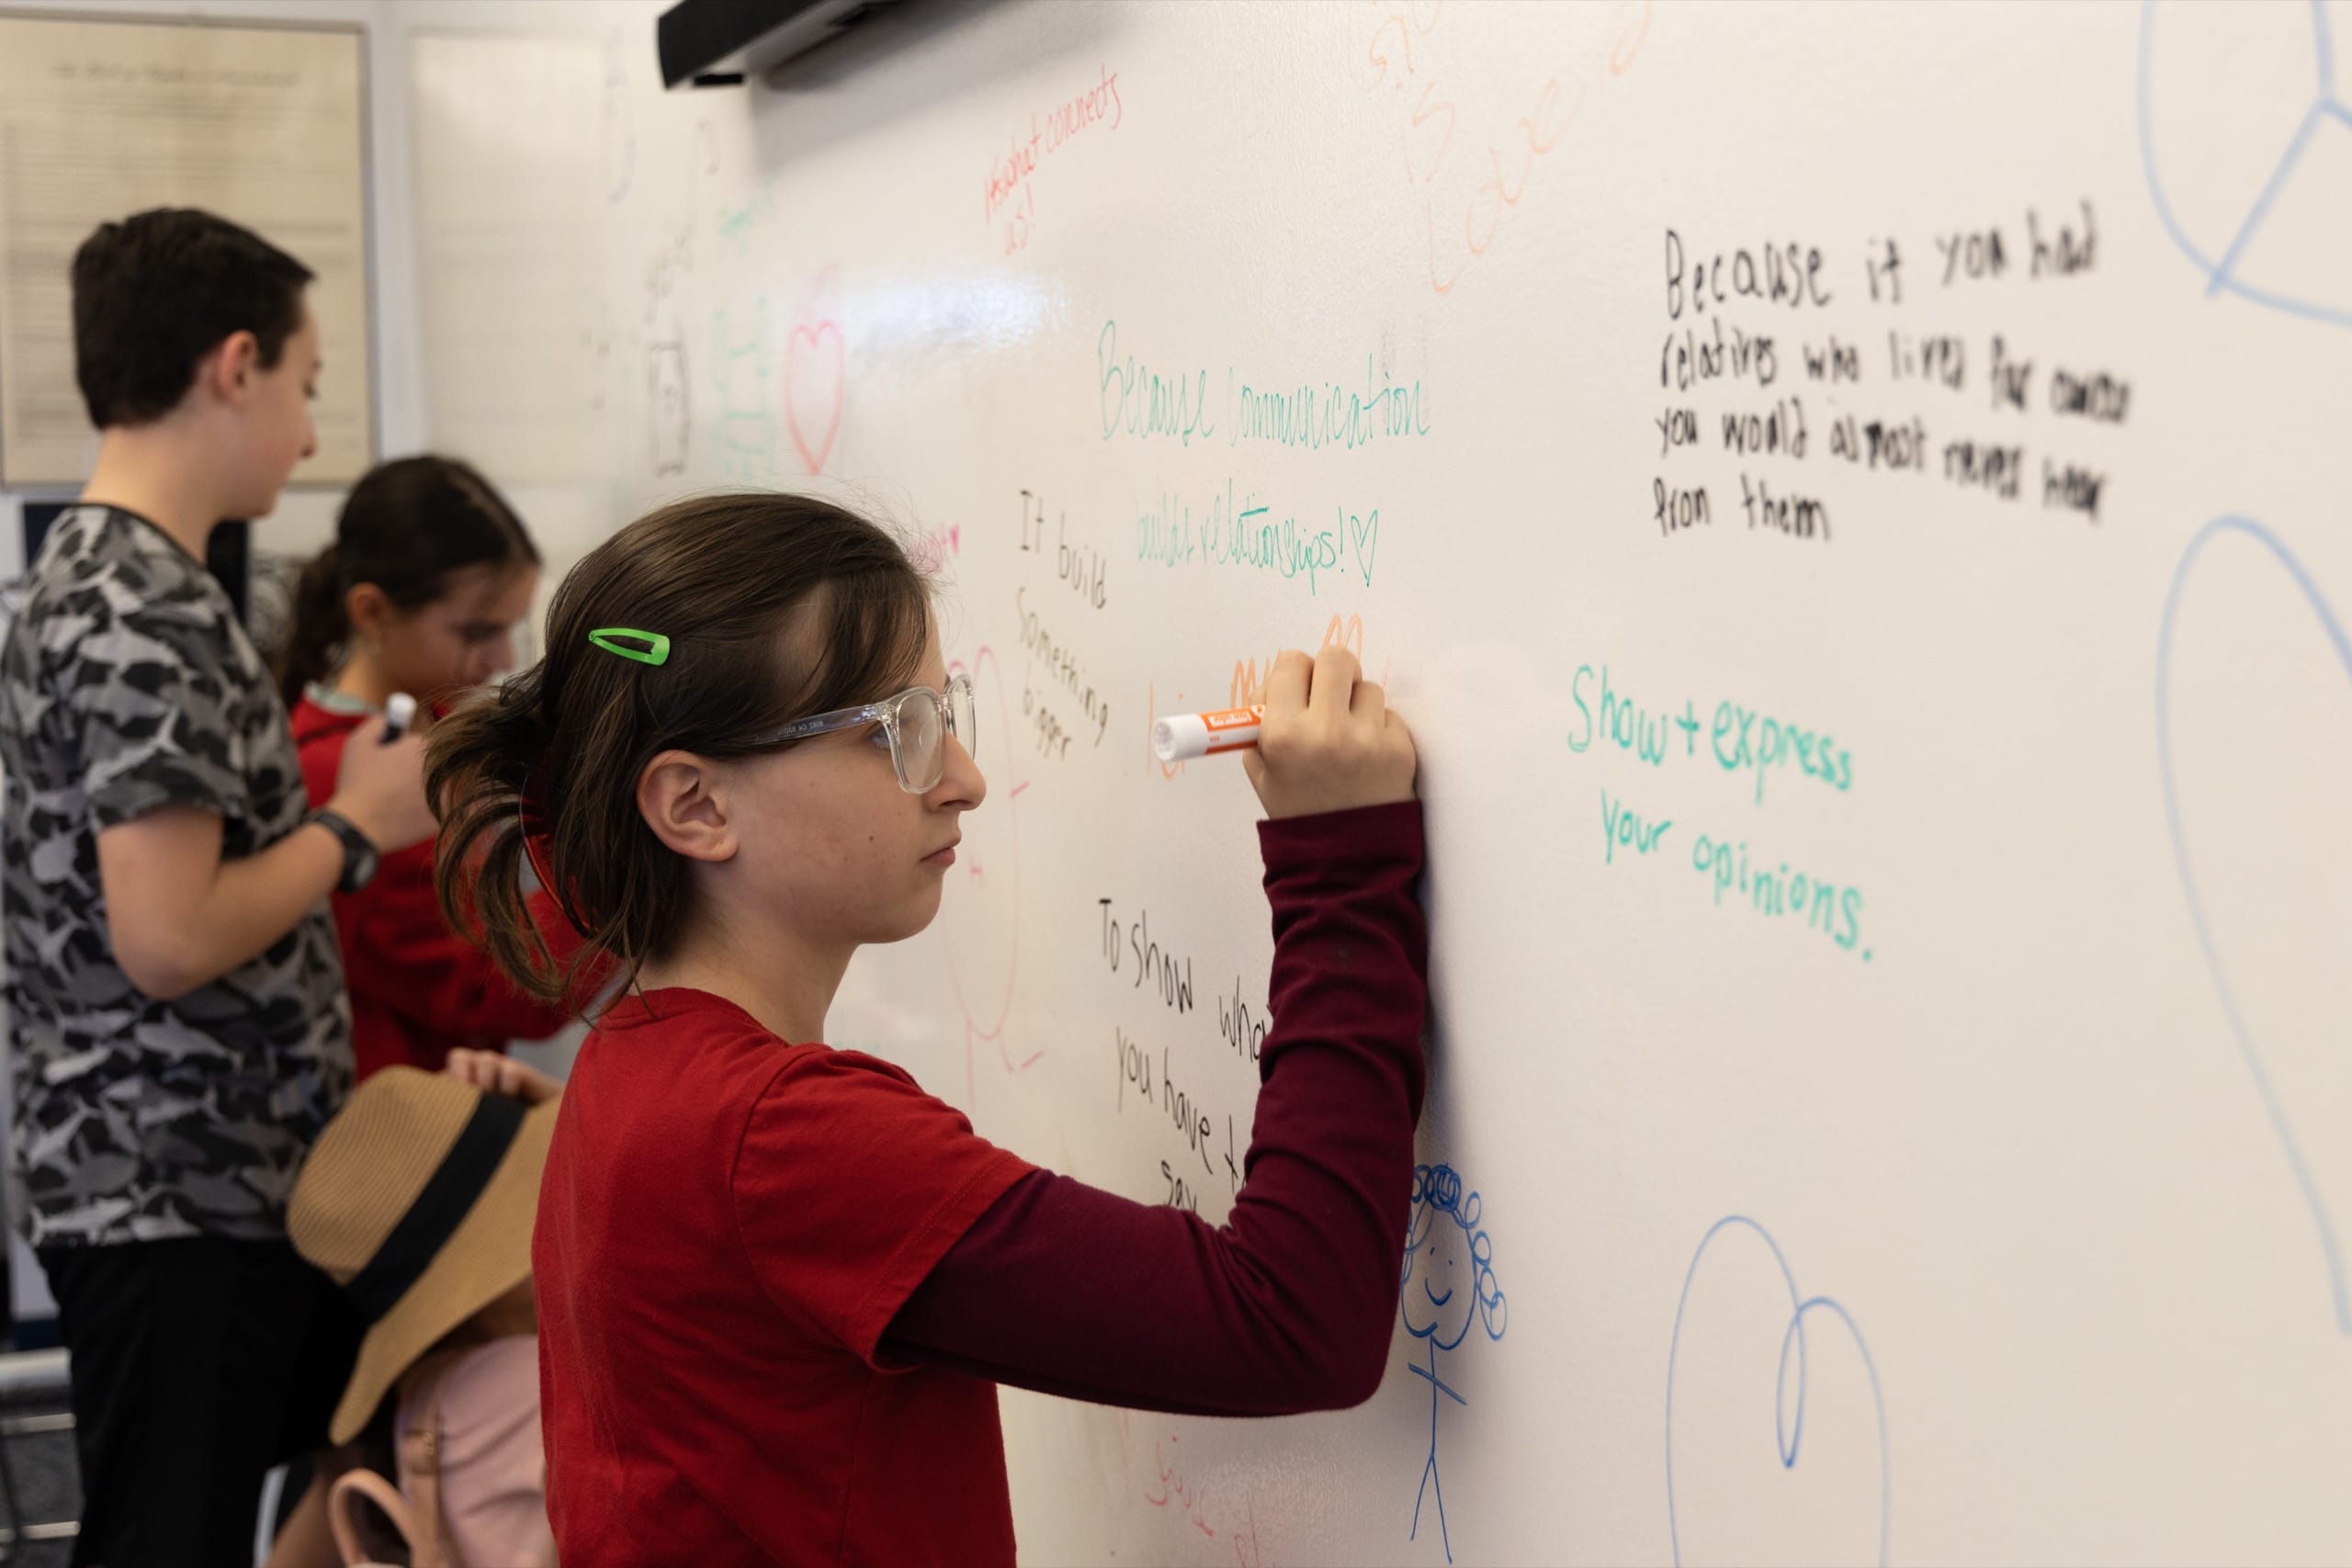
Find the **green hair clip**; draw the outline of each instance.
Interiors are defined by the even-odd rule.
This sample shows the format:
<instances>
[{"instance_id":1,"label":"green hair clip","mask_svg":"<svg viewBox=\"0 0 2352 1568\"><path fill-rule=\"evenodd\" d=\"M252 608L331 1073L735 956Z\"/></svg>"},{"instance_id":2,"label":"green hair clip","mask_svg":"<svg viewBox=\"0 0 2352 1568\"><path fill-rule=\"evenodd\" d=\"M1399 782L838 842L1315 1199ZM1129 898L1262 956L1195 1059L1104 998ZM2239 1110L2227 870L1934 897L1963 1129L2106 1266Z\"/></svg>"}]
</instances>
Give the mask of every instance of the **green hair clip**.
<instances>
[{"instance_id":1,"label":"green hair clip","mask_svg":"<svg viewBox=\"0 0 2352 1568\"><path fill-rule=\"evenodd\" d=\"M622 627L608 627L593 630L589 635L589 640L597 647L615 655L653 666L665 664L670 653L671 642L668 636ZM630 647L618 640L623 638L638 640L643 647Z\"/></svg>"}]
</instances>

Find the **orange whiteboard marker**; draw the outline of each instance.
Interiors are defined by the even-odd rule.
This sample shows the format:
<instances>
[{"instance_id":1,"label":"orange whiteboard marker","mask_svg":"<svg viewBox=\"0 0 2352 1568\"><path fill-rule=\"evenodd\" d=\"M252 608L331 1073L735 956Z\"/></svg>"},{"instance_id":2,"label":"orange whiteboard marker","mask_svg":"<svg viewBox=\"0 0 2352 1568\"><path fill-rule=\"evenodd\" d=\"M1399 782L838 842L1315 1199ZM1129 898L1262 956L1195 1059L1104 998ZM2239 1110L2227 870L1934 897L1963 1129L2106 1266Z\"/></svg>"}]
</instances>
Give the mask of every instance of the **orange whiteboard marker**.
<instances>
[{"instance_id":1,"label":"orange whiteboard marker","mask_svg":"<svg viewBox=\"0 0 2352 1568\"><path fill-rule=\"evenodd\" d=\"M1153 727L1152 744L1154 754L1163 764L1254 748L1258 743L1263 711L1261 705L1231 710L1172 716L1156 720Z\"/></svg>"}]
</instances>

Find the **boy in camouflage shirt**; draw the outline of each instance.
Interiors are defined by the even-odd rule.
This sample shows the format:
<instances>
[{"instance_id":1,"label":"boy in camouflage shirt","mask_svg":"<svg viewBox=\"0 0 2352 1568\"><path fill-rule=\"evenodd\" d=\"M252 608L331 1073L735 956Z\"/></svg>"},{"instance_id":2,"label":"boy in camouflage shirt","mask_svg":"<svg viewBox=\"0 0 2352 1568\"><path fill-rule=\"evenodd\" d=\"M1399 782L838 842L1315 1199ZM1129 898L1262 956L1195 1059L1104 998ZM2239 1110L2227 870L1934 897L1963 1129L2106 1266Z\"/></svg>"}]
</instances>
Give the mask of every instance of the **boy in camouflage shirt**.
<instances>
[{"instance_id":1,"label":"boy in camouflage shirt","mask_svg":"<svg viewBox=\"0 0 2352 1568\"><path fill-rule=\"evenodd\" d=\"M102 442L83 502L51 530L0 650L0 889L16 1105L13 1152L28 1198L30 1239L51 1278L71 1359L85 1506L75 1563L230 1563L250 1553L263 1473L273 1464L319 1444L360 1333L351 1308L285 1241L285 1205L303 1155L351 1085L348 1007L326 895L368 874L377 853L428 836L418 740L351 747L336 799L313 815L275 684L202 559L219 520L266 515L314 439L308 408L320 356L302 265L244 230L201 212L161 209L102 227L76 253L73 283L77 380Z\"/></svg>"}]
</instances>

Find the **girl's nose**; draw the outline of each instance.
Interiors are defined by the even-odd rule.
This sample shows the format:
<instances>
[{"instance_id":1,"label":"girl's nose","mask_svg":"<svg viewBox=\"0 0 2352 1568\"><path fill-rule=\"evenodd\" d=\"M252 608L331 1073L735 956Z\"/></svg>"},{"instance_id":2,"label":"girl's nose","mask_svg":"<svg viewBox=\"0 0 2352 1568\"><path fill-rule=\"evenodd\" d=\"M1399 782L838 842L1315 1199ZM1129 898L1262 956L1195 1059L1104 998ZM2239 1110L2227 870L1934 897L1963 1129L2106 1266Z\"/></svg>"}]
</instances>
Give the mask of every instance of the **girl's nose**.
<instances>
[{"instance_id":1,"label":"girl's nose","mask_svg":"<svg viewBox=\"0 0 2352 1568\"><path fill-rule=\"evenodd\" d=\"M951 735L944 738L942 743L944 748L943 771L939 782L929 794L929 801L935 809L971 809L980 805L987 795L987 783L972 756L958 738Z\"/></svg>"}]
</instances>

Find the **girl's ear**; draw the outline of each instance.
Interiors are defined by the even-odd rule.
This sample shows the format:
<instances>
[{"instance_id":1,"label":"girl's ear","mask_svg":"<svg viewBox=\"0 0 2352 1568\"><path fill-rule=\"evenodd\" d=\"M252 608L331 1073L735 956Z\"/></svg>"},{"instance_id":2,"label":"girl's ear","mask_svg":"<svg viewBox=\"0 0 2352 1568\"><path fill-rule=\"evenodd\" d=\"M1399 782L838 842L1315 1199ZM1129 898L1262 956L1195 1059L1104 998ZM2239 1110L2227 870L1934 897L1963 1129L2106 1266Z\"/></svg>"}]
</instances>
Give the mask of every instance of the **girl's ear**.
<instances>
[{"instance_id":1,"label":"girl's ear","mask_svg":"<svg viewBox=\"0 0 2352 1568\"><path fill-rule=\"evenodd\" d=\"M395 615L393 607L382 589L375 583L362 582L354 585L345 595L345 609L347 623L355 637L372 641L379 638Z\"/></svg>"},{"instance_id":2,"label":"girl's ear","mask_svg":"<svg viewBox=\"0 0 2352 1568\"><path fill-rule=\"evenodd\" d=\"M738 845L717 768L708 761L685 751L670 750L660 753L647 764L637 781L636 802L641 817L665 847L690 859L715 863L734 858Z\"/></svg>"}]
</instances>

